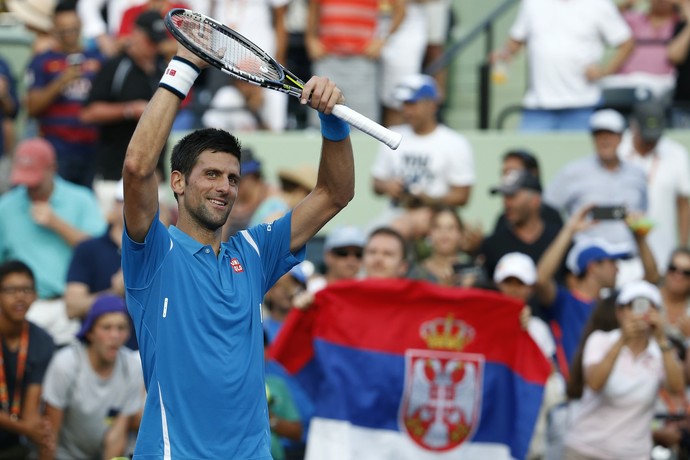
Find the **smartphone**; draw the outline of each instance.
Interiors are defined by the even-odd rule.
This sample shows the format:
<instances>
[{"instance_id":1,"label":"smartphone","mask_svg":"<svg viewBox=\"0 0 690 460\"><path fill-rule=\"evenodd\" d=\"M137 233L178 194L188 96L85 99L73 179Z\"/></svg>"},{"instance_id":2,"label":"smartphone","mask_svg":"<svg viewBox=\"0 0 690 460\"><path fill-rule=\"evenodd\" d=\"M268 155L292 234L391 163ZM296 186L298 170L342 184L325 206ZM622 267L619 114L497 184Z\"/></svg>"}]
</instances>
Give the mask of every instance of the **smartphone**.
<instances>
[{"instance_id":1,"label":"smartphone","mask_svg":"<svg viewBox=\"0 0 690 460\"><path fill-rule=\"evenodd\" d=\"M81 64L85 61L85 57L84 54L80 53L73 53L66 56L66 61L69 66L81 66Z\"/></svg>"},{"instance_id":2,"label":"smartphone","mask_svg":"<svg viewBox=\"0 0 690 460\"><path fill-rule=\"evenodd\" d=\"M468 287L483 279L484 273L482 267L472 263L455 263L453 266L453 271L455 275L455 285L462 286Z\"/></svg>"},{"instance_id":3,"label":"smartphone","mask_svg":"<svg viewBox=\"0 0 690 460\"><path fill-rule=\"evenodd\" d=\"M626 211L625 206L597 206L592 209L590 214L593 220L618 220L625 219L626 215Z\"/></svg>"}]
</instances>

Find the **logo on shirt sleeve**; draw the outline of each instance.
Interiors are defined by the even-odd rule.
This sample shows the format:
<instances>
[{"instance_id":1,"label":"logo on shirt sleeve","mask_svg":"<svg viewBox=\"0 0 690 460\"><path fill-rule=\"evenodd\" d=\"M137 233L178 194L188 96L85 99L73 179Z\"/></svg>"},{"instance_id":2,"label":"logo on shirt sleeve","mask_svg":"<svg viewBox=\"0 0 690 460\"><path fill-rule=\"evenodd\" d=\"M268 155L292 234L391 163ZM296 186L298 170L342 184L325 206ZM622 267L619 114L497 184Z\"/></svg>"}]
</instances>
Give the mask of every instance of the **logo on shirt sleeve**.
<instances>
[{"instance_id":1,"label":"logo on shirt sleeve","mask_svg":"<svg viewBox=\"0 0 690 460\"><path fill-rule=\"evenodd\" d=\"M241 273L244 271L243 267L237 258L232 258L230 262L230 264L232 268L235 273Z\"/></svg>"}]
</instances>

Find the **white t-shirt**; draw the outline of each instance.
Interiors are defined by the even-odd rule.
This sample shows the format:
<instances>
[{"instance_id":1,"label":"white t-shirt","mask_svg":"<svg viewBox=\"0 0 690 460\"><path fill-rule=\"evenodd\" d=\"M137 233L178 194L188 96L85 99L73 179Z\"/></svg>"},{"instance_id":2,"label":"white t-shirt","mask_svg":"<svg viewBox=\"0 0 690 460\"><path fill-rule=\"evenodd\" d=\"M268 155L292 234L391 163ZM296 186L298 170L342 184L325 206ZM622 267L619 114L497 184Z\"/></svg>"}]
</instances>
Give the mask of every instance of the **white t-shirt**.
<instances>
[{"instance_id":1,"label":"white t-shirt","mask_svg":"<svg viewBox=\"0 0 690 460\"><path fill-rule=\"evenodd\" d=\"M287 5L290 0L215 0L215 17L253 42L271 56L275 55L276 47L275 30L273 26L272 9Z\"/></svg>"},{"instance_id":2,"label":"white t-shirt","mask_svg":"<svg viewBox=\"0 0 690 460\"><path fill-rule=\"evenodd\" d=\"M43 387L43 399L54 407L62 409L64 413L57 449L56 458L67 459L103 458L103 438L116 414L133 415L144 407L144 384L139 353L123 347L119 350L115 366L110 377L105 379L96 374L90 364L85 346L80 342L57 351L46 372Z\"/></svg>"},{"instance_id":3,"label":"white t-shirt","mask_svg":"<svg viewBox=\"0 0 690 460\"><path fill-rule=\"evenodd\" d=\"M439 125L431 134L418 136L409 125L398 125L390 129L403 135L402 141L397 150L393 150L382 144L377 157L372 167L373 178L384 180L402 178L410 191L414 193L423 192L433 198L444 196L451 186L469 186L475 183L475 172L472 148L466 138L443 125Z\"/></svg>"},{"instance_id":4,"label":"white t-shirt","mask_svg":"<svg viewBox=\"0 0 690 460\"><path fill-rule=\"evenodd\" d=\"M640 354L635 357L627 346L622 348L602 390L596 393L587 386L577 408L565 439L565 445L570 447L583 454L601 459L649 460L652 445L651 428L654 406L660 386L665 378L662 353L656 342L650 340L648 347ZM583 355L583 368L600 363L621 335L620 328L609 332L596 331L591 334L586 342Z\"/></svg>"},{"instance_id":5,"label":"white t-shirt","mask_svg":"<svg viewBox=\"0 0 690 460\"><path fill-rule=\"evenodd\" d=\"M655 150L644 156L640 155L634 150L631 133L626 133L618 149L620 158L637 166L643 170L647 177L648 208L647 215L655 224L646 239L655 258L659 270L664 273L670 260L671 254L678 244L678 219L676 203L677 197L690 197L690 162L688 158L688 152L681 144L666 137L661 138Z\"/></svg>"},{"instance_id":6,"label":"white t-shirt","mask_svg":"<svg viewBox=\"0 0 690 460\"><path fill-rule=\"evenodd\" d=\"M587 80L585 70L590 65L599 63L603 57L604 45L616 47L631 37L631 31L611 0L523 0L518 16L510 31L510 38L526 43L529 66L529 86L522 105L528 108L553 109L588 107L594 106L600 100L600 90L598 85Z\"/></svg>"}]
</instances>

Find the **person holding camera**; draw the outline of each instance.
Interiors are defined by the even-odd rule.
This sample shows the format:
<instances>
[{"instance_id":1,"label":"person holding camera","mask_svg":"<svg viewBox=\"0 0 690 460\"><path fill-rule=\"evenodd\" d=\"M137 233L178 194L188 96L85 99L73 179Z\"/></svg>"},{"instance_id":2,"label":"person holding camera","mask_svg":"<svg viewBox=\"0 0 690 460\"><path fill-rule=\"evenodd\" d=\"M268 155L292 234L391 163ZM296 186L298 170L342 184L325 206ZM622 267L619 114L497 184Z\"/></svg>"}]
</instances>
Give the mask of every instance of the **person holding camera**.
<instances>
[{"instance_id":1,"label":"person holding camera","mask_svg":"<svg viewBox=\"0 0 690 460\"><path fill-rule=\"evenodd\" d=\"M634 281L625 284L617 297L615 311L620 327L609 332L595 331L586 339L582 355L584 383L584 392L565 439L564 459L572 460L608 458L649 459L652 447L651 423L654 413L654 404L662 384L671 395L680 395L684 390L683 373L674 348L664 333L665 321L662 312L662 297L657 287L646 281Z\"/></svg>"},{"instance_id":2,"label":"person holding camera","mask_svg":"<svg viewBox=\"0 0 690 460\"><path fill-rule=\"evenodd\" d=\"M601 238L611 244L627 244L629 250L635 252L634 238L625 222L626 214L634 213L645 214L648 209L647 178L642 168L619 159L618 150L626 124L624 117L617 111L610 109L596 111L590 118L590 126L595 154L568 163L560 170L545 189L543 199L548 204L570 216L586 205L592 204L597 207L591 210L597 214L591 216L599 221L598 225L589 227L576 238ZM638 257L619 264L619 283L629 280L642 278L642 268Z\"/></svg>"},{"instance_id":3,"label":"person holding camera","mask_svg":"<svg viewBox=\"0 0 690 460\"><path fill-rule=\"evenodd\" d=\"M40 133L52 144L57 154L58 173L62 178L77 184L91 187L95 174L95 145L98 138L98 126L80 121L79 114L87 99L94 79L101 66L103 58L98 51L84 49L81 39L81 24L76 9L76 1L72 0L60 1L55 10L53 20L53 32L56 46L35 56L28 65L27 74L27 93L26 104L28 115L37 119Z\"/></svg>"}]
</instances>

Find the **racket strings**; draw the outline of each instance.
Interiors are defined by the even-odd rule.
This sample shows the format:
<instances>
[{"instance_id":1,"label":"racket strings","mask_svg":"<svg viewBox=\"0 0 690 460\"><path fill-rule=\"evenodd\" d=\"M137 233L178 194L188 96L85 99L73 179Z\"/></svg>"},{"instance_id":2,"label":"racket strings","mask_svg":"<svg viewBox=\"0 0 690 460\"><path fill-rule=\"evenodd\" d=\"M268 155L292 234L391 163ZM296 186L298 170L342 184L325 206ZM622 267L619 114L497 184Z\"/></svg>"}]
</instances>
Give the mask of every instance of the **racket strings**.
<instances>
[{"instance_id":1,"label":"racket strings","mask_svg":"<svg viewBox=\"0 0 690 460\"><path fill-rule=\"evenodd\" d=\"M277 81L282 79L281 72L275 68L273 64L234 38L219 31L207 23L196 21L190 18L178 18L182 21L174 21L179 29L190 41L222 61L226 66L255 78L272 80Z\"/></svg>"}]
</instances>

